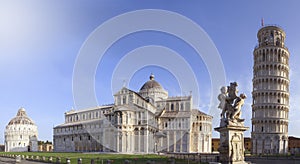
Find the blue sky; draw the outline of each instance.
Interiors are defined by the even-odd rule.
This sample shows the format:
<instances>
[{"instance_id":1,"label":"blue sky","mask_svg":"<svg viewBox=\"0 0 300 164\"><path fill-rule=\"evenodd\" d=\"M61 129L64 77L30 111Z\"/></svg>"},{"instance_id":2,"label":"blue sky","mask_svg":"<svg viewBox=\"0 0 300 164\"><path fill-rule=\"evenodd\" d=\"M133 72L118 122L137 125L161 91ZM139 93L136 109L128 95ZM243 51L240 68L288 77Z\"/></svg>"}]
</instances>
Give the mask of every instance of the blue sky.
<instances>
[{"instance_id":1,"label":"blue sky","mask_svg":"<svg viewBox=\"0 0 300 164\"><path fill-rule=\"evenodd\" d=\"M237 81L239 85L239 92L245 92L248 96L243 112L243 117L247 120L246 125L250 126L251 112L251 101L253 56L252 52L257 42L256 34L261 26L261 18L264 18L265 24L279 24L287 33L286 44L290 52L290 114L289 135L300 137L298 113L299 113L298 102L300 98L300 68L298 64L300 51L299 44L300 33L298 31L300 24L299 1L291 0L285 2L272 0L258 1L191 1L187 2L177 1L125 1L121 0L81 1L55 1L0 1L0 113L0 144L4 139L4 129L9 120L16 115L18 109L23 106L29 115L38 125L40 140L52 140L52 127L64 122L64 113L73 107L77 109L73 99L73 71L77 56L86 40L96 28L105 22L121 14L132 11L146 9L159 9L174 12L190 19L203 29L214 43L222 59L226 75L226 86L231 81ZM98 65L95 76L95 91L99 105L113 103L112 83L113 71L129 52L140 47L151 45L157 45L169 48L181 55L184 60L188 63L194 72L199 86L199 103L196 107L205 112L209 112L211 93L211 81L208 70L204 62L190 45L178 38L162 32L152 31L143 31L128 35L115 42L106 52ZM139 68L134 73L130 81L124 81L129 88L138 91L143 83L147 81L151 72L155 74L156 79L168 90L171 96L188 95L190 90L182 90L175 73L154 63L153 65ZM112 34L119 30L122 26L110 29ZM119 76L118 81L127 80ZM250 129L245 136L250 136ZM142 62L138 60L131 64ZM131 24L124 24L125 27Z\"/></svg>"}]
</instances>

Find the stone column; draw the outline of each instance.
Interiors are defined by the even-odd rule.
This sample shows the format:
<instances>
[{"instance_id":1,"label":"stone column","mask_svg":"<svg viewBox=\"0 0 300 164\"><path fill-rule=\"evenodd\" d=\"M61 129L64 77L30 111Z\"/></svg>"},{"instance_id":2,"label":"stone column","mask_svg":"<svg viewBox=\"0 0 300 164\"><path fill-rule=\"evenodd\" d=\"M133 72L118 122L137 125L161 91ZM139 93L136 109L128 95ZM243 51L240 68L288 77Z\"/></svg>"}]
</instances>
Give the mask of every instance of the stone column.
<instances>
[{"instance_id":1,"label":"stone column","mask_svg":"<svg viewBox=\"0 0 300 164\"><path fill-rule=\"evenodd\" d=\"M140 145L141 139L140 128L138 131L138 152L142 152L140 151L141 143Z\"/></svg>"},{"instance_id":2,"label":"stone column","mask_svg":"<svg viewBox=\"0 0 300 164\"><path fill-rule=\"evenodd\" d=\"M166 147L167 145L167 150L169 153L169 137L170 139L169 131L167 131L167 142Z\"/></svg>"},{"instance_id":3,"label":"stone column","mask_svg":"<svg viewBox=\"0 0 300 164\"><path fill-rule=\"evenodd\" d=\"M189 132L191 131L187 132L187 152L191 152L191 146L190 148L191 142L191 132Z\"/></svg>"},{"instance_id":4,"label":"stone column","mask_svg":"<svg viewBox=\"0 0 300 164\"><path fill-rule=\"evenodd\" d=\"M182 148L183 144L182 146L183 143L182 142L184 134L183 131L180 131L180 137L181 135L180 144L180 152L182 152Z\"/></svg>"}]
</instances>

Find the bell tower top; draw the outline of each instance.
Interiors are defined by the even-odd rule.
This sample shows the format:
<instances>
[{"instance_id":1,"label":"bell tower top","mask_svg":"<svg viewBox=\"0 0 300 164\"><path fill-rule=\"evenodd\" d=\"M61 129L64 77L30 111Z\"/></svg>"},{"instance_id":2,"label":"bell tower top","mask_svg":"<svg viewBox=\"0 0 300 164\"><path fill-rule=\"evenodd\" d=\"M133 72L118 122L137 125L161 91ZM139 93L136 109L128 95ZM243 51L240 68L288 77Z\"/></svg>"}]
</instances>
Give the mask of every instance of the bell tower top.
<instances>
[{"instance_id":1,"label":"bell tower top","mask_svg":"<svg viewBox=\"0 0 300 164\"><path fill-rule=\"evenodd\" d=\"M284 47L284 43L286 35L282 28L281 28L276 25L266 25L268 26L264 26L258 31L257 35L258 41L260 47L263 46L277 46Z\"/></svg>"}]
</instances>

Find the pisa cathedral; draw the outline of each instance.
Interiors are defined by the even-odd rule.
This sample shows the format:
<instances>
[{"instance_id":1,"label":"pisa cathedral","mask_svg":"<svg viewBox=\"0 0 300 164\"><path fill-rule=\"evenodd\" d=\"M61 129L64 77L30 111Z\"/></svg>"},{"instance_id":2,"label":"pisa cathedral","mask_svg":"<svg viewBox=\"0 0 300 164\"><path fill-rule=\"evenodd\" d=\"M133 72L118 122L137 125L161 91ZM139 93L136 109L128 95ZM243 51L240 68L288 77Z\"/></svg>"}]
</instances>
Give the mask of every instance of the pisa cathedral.
<instances>
[{"instance_id":1,"label":"pisa cathedral","mask_svg":"<svg viewBox=\"0 0 300 164\"><path fill-rule=\"evenodd\" d=\"M289 52L284 43L286 34L280 27L272 25L263 27L259 30L257 35L258 41L258 45L254 50L253 54L254 56L253 79L253 90L252 95L253 99L252 108L252 131L251 135L252 141L252 154L285 154L288 150L288 124L289 102Z\"/></svg>"},{"instance_id":2,"label":"pisa cathedral","mask_svg":"<svg viewBox=\"0 0 300 164\"><path fill-rule=\"evenodd\" d=\"M109 152L132 153L178 152L192 152L207 153L211 152L212 128L212 116L206 114L198 110L192 108L192 96L169 97L167 91L154 79L154 75L151 75L149 80L142 86L139 92L136 92L124 87L114 95L114 104L79 110L71 110L65 113L65 122L53 128L54 151L59 152Z\"/></svg>"}]
</instances>

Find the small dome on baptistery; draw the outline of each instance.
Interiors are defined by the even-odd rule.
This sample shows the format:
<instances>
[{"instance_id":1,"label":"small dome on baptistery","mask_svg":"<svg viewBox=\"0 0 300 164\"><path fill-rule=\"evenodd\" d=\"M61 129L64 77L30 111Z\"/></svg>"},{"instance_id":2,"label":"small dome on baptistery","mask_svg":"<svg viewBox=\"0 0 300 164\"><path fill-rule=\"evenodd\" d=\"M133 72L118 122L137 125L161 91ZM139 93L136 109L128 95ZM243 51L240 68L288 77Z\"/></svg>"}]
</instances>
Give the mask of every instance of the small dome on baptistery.
<instances>
[{"instance_id":1,"label":"small dome on baptistery","mask_svg":"<svg viewBox=\"0 0 300 164\"><path fill-rule=\"evenodd\" d=\"M15 125L19 124L30 125L35 125L35 123L27 116L26 111L22 106L18 111L16 117L13 118L9 121L8 125Z\"/></svg>"}]
</instances>

